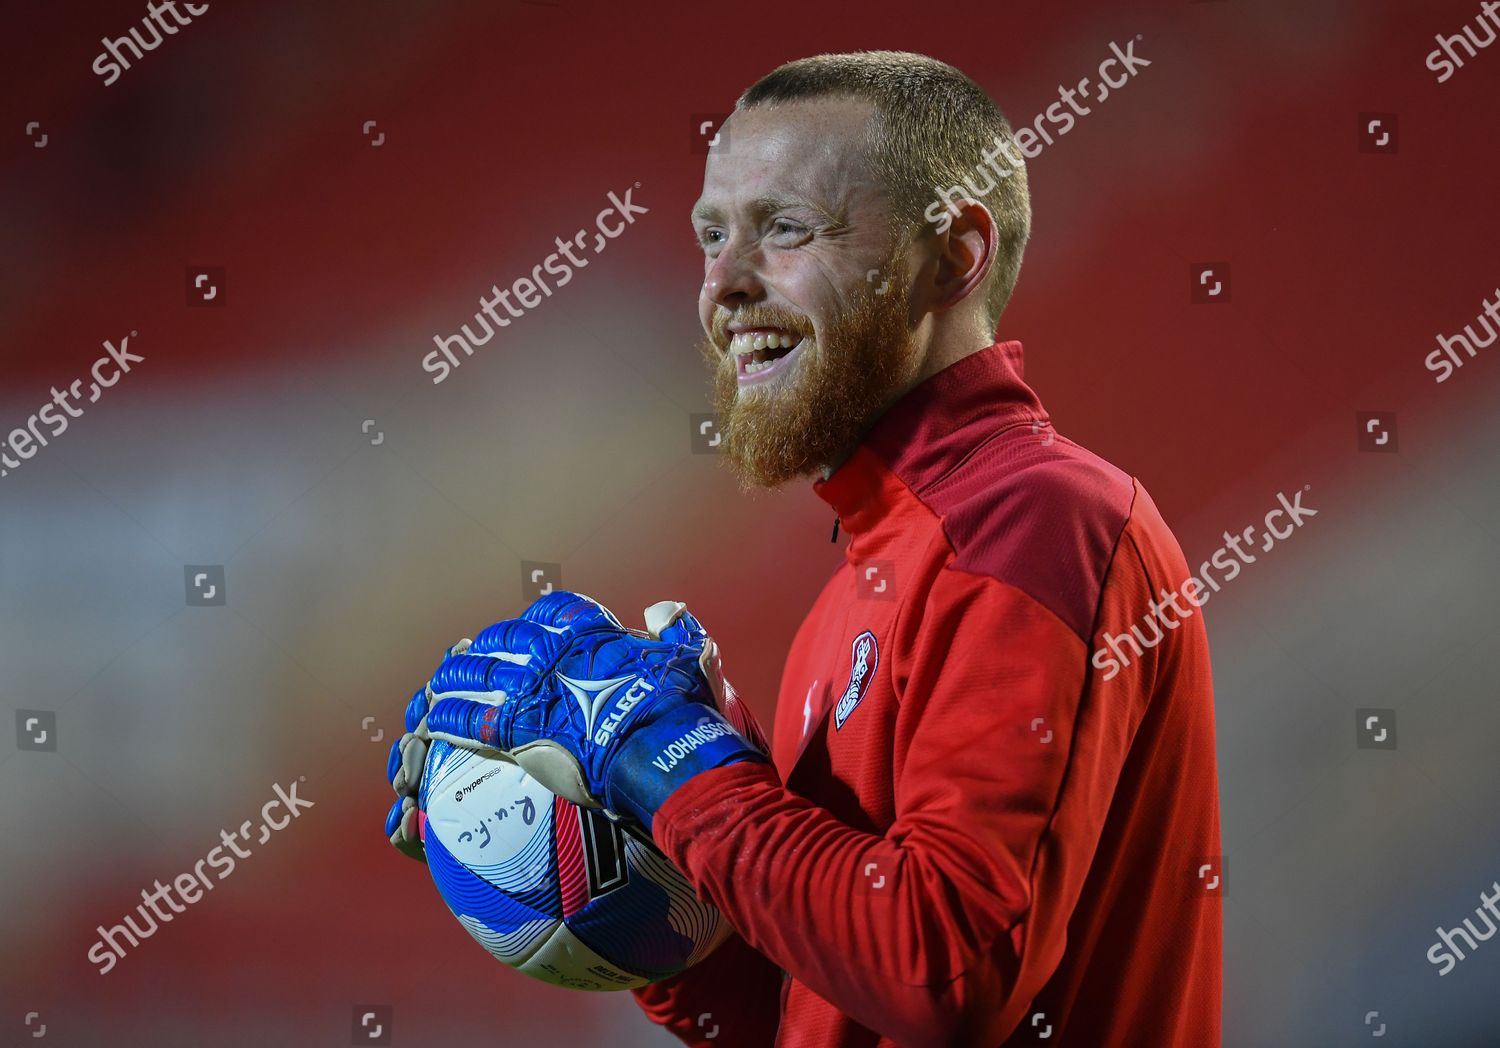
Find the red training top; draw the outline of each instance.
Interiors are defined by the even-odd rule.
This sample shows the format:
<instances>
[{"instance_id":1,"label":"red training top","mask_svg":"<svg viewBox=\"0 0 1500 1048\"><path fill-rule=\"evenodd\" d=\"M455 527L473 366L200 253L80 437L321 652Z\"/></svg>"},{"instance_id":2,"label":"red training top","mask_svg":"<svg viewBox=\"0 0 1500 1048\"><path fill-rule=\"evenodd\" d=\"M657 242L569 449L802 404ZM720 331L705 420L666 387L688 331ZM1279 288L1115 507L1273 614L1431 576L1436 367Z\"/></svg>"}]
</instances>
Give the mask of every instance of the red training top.
<instances>
[{"instance_id":1,"label":"red training top","mask_svg":"<svg viewBox=\"0 0 1500 1048\"><path fill-rule=\"evenodd\" d=\"M1202 615L1164 597L1191 575L1179 547L1139 482L1056 433L1022 374L1021 345L1005 341L962 359L909 392L878 420L851 458L815 488L851 536L846 555L795 637L783 674L773 734L773 766L740 763L701 774L678 789L654 817L657 844L741 933L696 967L634 993L647 1014L691 1045L832 1048L1035 1045L1201 1048L1219 1045L1221 963L1219 822L1210 664Z\"/></svg>"}]
</instances>

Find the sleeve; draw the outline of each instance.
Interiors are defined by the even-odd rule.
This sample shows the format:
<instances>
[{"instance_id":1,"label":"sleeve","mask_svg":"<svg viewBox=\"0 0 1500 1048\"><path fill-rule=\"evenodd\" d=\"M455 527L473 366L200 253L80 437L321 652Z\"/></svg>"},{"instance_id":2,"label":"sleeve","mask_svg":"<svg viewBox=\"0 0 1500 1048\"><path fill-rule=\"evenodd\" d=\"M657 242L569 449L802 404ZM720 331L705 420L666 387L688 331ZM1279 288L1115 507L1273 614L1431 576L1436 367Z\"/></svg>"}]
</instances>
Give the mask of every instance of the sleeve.
<instances>
[{"instance_id":1,"label":"sleeve","mask_svg":"<svg viewBox=\"0 0 1500 1048\"><path fill-rule=\"evenodd\" d=\"M676 976L632 991L638 1005L653 1022L663 1027L687 1045L697 1048L770 1048L775 1042L780 1016L780 997L784 973L737 935L733 935L700 963Z\"/></svg>"},{"instance_id":2,"label":"sleeve","mask_svg":"<svg viewBox=\"0 0 1500 1048\"><path fill-rule=\"evenodd\" d=\"M918 609L903 609L892 643L892 680L897 699L892 775L897 817L883 836L857 830L780 784L774 771L762 765L734 764L702 774L676 790L656 816L656 841L703 895L721 908L751 946L860 1024L903 1045L998 1044L1012 1031L1061 958L1067 923L1092 858L1128 744L1129 728L1110 716L1088 718L1088 731L1108 738L1074 738L1088 654L1082 640L1039 602L989 577L944 569ZM1085 752L1080 804L1063 826L1054 824L1071 757Z\"/></svg>"}]
</instances>

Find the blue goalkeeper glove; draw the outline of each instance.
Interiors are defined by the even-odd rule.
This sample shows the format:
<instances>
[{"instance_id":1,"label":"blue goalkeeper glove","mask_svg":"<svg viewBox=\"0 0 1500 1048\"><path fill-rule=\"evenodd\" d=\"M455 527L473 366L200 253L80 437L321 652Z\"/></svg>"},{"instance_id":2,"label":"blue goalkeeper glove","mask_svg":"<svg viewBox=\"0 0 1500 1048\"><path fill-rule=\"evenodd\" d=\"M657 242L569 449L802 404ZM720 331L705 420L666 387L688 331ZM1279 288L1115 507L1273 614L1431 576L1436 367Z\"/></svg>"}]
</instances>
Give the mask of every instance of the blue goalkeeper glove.
<instances>
[{"instance_id":1,"label":"blue goalkeeper glove","mask_svg":"<svg viewBox=\"0 0 1500 1048\"><path fill-rule=\"evenodd\" d=\"M424 690L415 695L406 715L411 741L404 738L393 748L389 772L399 795L416 792L428 738L508 757L554 793L574 802L636 820L649 831L655 813L676 788L703 771L741 761L767 761L764 735L723 677L716 644L680 602L661 602L646 610L646 631L625 629L610 611L585 596L558 591L536 602L518 619L495 623L471 642L456 644ZM413 806L398 800L386 825L398 848L409 836L403 825L416 819Z\"/></svg>"},{"instance_id":2,"label":"blue goalkeeper glove","mask_svg":"<svg viewBox=\"0 0 1500 1048\"><path fill-rule=\"evenodd\" d=\"M417 797L427 758L429 737L424 723L428 707L426 686L415 692L405 711L405 733L392 744L388 759L387 776L398 797L386 816L385 831L392 844L404 854L425 863L425 849L420 836L420 819ZM465 640L443 652L445 660L468 645L470 641Z\"/></svg>"},{"instance_id":3,"label":"blue goalkeeper glove","mask_svg":"<svg viewBox=\"0 0 1500 1048\"><path fill-rule=\"evenodd\" d=\"M425 848L421 839L418 797L431 737L426 724L431 688L426 684L414 694L405 711L405 733L392 744L388 759L387 776L397 796L386 817L385 831L392 844L404 854L425 863ZM564 592L558 592L539 600L522 613L522 618L541 623L550 628L560 628L563 624L623 627L609 612L590 600ZM443 661L468 651L473 641L464 639L444 651ZM465 748L509 760L508 756L501 751L466 741ZM494 632L506 623L500 623L486 632Z\"/></svg>"}]
</instances>

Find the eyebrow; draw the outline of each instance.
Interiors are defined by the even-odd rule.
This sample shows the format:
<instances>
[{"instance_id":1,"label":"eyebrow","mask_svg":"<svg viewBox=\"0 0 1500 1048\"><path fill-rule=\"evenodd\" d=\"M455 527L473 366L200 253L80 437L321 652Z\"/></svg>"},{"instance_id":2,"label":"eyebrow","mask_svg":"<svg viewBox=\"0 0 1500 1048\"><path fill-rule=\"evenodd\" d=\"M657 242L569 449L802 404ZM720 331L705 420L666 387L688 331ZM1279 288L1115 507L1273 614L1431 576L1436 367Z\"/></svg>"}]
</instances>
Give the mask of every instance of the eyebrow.
<instances>
[{"instance_id":1,"label":"eyebrow","mask_svg":"<svg viewBox=\"0 0 1500 1048\"><path fill-rule=\"evenodd\" d=\"M832 214L825 208L805 197L799 195L772 193L758 197L749 203L749 211L758 219L782 210L800 208L808 208L815 211L831 224L842 225L843 220ZM725 214L718 206L700 201L692 208L691 221L705 221L722 220Z\"/></svg>"}]
</instances>

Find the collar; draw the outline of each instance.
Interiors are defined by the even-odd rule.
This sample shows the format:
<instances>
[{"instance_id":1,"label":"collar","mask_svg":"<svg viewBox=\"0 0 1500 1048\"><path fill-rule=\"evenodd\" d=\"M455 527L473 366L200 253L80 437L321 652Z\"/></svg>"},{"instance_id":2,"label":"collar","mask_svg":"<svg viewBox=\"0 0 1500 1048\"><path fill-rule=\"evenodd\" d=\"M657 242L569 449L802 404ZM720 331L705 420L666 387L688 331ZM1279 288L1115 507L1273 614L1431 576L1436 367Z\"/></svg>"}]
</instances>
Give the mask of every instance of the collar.
<instances>
[{"instance_id":1,"label":"collar","mask_svg":"<svg viewBox=\"0 0 1500 1048\"><path fill-rule=\"evenodd\" d=\"M1023 380L1023 349L1019 341L998 342L962 358L903 394L868 430L853 453L829 476L814 483L814 492L837 512L841 528L853 534L868 530L906 489L917 494L938 481L976 447L995 433L1021 423L1048 423L1048 419L1038 397Z\"/></svg>"}]
</instances>

